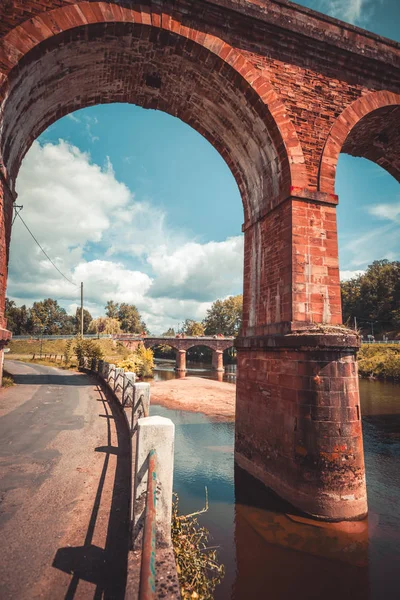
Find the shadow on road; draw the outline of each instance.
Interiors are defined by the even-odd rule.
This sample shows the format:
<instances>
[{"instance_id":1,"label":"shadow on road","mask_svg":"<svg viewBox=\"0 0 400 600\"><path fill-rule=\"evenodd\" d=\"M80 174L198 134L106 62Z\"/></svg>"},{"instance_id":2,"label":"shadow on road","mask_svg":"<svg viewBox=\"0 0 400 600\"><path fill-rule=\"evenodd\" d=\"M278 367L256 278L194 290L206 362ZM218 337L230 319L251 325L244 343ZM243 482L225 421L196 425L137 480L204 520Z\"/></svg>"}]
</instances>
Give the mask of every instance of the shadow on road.
<instances>
[{"instance_id":1,"label":"shadow on road","mask_svg":"<svg viewBox=\"0 0 400 600\"><path fill-rule=\"evenodd\" d=\"M69 587L65 596L65 600L70 600L74 598L80 580L89 581L97 586L93 598L124 599L127 575L127 563L130 544L130 512L131 474L130 442L123 416L114 401L108 402L99 386L97 390L104 407L105 413L110 417L110 411L115 421L117 436L117 447L111 446L111 427L109 417L107 420L108 435L107 446L98 447L93 451L105 453L105 458L83 546L74 548L68 547L60 548L57 552L53 562L53 567L73 575ZM93 537L100 505L110 457L113 454L117 456L117 461L105 548L100 548L92 544Z\"/></svg>"},{"instance_id":2,"label":"shadow on road","mask_svg":"<svg viewBox=\"0 0 400 600\"><path fill-rule=\"evenodd\" d=\"M13 378L16 384L23 385L44 385L67 386L88 386L93 385L89 378L83 375L75 373L67 373L65 375L51 374L36 374L32 373L28 374L13 374Z\"/></svg>"}]
</instances>

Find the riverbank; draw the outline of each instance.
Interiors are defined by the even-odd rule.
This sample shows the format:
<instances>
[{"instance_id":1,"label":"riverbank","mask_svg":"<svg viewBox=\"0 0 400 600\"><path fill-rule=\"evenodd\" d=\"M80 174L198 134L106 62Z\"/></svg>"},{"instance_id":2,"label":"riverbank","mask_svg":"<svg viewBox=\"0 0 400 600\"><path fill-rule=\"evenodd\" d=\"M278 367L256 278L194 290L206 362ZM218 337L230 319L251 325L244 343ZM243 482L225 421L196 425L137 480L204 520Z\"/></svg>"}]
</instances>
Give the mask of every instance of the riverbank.
<instances>
[{"instance_id":1,"label":"riverbank","mask_svg":"<svg viewBox=\"0 0 400 600\"><path fill-rule=\"evenodd\" d=\"M192 412L200 412L220 421L233 421L235 417L235 400L236 388L235 384L215 381L198 377L186 377L181 379L173 379L165 381L158 381L150 382L151 388L151 404L158 404L167 408Z\"/></svg>"}]
</instances>

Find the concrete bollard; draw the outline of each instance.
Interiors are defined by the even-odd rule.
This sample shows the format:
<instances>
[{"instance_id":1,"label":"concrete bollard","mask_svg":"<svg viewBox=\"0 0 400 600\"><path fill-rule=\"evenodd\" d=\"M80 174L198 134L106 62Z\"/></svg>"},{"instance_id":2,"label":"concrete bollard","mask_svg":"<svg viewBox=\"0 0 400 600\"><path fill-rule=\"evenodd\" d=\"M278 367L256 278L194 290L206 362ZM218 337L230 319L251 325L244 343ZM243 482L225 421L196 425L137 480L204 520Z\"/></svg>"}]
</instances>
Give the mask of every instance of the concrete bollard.
<instances>
[{"instance_id":1,"label":"concrete bollard","mask_svg":"<svg viewBox=\"0 0 400 600\"><path fill-rule=\"evenodd\" d=\"M173 485L174 451L174 443L175 427L173 422L168 418L157 416L138 419L138 424L136 452L133 527L133 543L137 545L138 538L142 529L145 511L148 473L148 459L150 451L154 449L156 454L157 506L156 512L157 534L157 546L162 547L168 546L171 542L172 497Z\"/></svg>"},{"instance_id":2,"label":"concrete bollard","mask_svg":"<svg viewBox=\"0 0 400 600\"><path fill-rule=\"evenodd\" d=\"M103 360L99 360L97 364L97 371L99 375L102 375L103 370L104 362Z\"/></svg>"},{"instance_id":3,"label":"concrete bollard","mask_svg":"<svg viewBox=\"0 0 400 600\"><path fill-rule=\"evenodd\" d=\"M108 379L108 376L110 365L109 363L105 362L103 363L102 376L105 381L109 380Z\"/></svg>"},{"instance_id":4,"label":"concrete bollard","mask_svg":"<svg viewBox=\"0 0 400 600\"><path fill-rule=\"evenodd\" d=\"M117 365L110 363L109 365L108 371L107 382L110 386L113 390L114 388L116 366Z\"/></svg>"},{"instance_id":5,"label":"concrete bollard","mask_svg":"<svg viewBox=\"0 0 400 600\"><path fill-rule=\"evenodd\" d=\"M123 406L130 407L132 406L134 393L133 386L136 380L136 374L133 372L127 372L124 374L123 385L122 402Z\"/></svg>"},{"instance_id":6,"label":"concrete bollard","mask_svg":"<svg viewBox=\"0 0 400 600\"><path fill-rule=\"evenodd\" d=\"M116 367L115 370L115 378L113 383L113 387L114 393L118 395L119 399L122 400L123 389L124 383L124 370L125 369Z\"/></svg>"},{"instance_id":7,"label":"concrete bollard","mask_svg":"<svg viewBox=\"0 0 400 600\"><path fill-rule=\"evenodd\" d=\"M92 358L91 361L91 365L90 367L92 371L96 371L97 369L97 360L96 358Z\"/></svg>"},{"instance_id":8,"label":"concrete bollard","mask_svg":"<svg viewBox=\"0 0 400 600\"><path fill-rule=\"evenodd\" d=\"M132 403L134 412L137 416L136 420L140 418L149 416L150 404L150 384L148 383L140 382L133 385L133 392Z\"/></svg>"}]
</instances>

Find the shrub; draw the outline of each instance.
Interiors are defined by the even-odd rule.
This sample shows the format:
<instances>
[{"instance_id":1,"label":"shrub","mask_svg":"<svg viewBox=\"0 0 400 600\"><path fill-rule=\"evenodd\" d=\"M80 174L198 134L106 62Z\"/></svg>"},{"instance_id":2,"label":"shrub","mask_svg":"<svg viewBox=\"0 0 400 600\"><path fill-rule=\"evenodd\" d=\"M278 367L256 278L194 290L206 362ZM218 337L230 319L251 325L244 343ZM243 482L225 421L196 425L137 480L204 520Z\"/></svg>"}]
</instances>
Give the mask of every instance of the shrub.
<instances>
[{"instance_id":1,"label":"shrub","mask_svg":"<svg viewBox=\"0 0 400 600\"><path fill-rule=\"evenodd\" d=\"M80 367L84 366L85 358L86 358L90 361L94 358L98 360L103 358L104 354L102 349L99 344L93 341L94 340L83 339L79 336L76 341L74 349L78 360L78 363Z\"/></svg>"},{"instance_id":2,"label":"shrub","mask_svg":"<svg viewBox=\"0 0 400 600\"><path fill-rule=\"evenodd\" d=\"M144 377L148 377L152 376L154 367L154 355L152 349L146 349L144 345L140 344L138 349L133 353L128 356L125 360L121 361L117 364L117 367L124 368L125 372L135 372L139 376Z\"/></svg>"},{"instance_id":3,"label":"shrub","mask_svg":"<svg viewBox=\"0 0 400 600\"><path fill-rule=\"evenodd\" d=\"M206 497L206 508L191 515L179 515L178 498L175 494L172 512L172 540L175 556L179 581L181 589L181 596L183 600L195 599L210 600L214 598L213 592L224 576L224 566L218 563L216 550L209 548L209 531L205 528L200 526L196 516L208 510L208 501Z\"/></svg>"},{"instance_id":4,"label":"shrub","mask_svg":"<svg viewBox=\"0 0 400 600\"><path fill-rule=\"evenodd\" d=\"M400 346L383 344L372 344L370 345L363 345L359 353L358 358L359 373L363 377L375 377L381 379L389 379L400 380Z\"/></svg>"},{"instance_id":5,"label":"shrub","mask_svg":"<svg viewBox=\"0 0 400 600\"><path fill-rule=\"evenodd\" d=\"M68 339L66 342L64 350L64 357L66 366L68 366L70 363L72 355L72 347L73 341L72 339Z\"/></svg>"}]
</instances>

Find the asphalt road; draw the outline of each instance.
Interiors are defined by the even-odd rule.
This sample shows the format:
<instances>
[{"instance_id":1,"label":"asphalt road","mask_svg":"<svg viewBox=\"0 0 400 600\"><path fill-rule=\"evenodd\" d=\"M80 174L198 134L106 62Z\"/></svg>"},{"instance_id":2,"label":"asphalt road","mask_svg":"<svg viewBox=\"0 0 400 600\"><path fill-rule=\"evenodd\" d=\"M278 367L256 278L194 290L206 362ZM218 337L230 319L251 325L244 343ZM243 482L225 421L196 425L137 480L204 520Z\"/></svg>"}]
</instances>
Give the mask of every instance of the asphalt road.
<instances>
[{"instance_id":1,"label":"asphalt road","mask_svg":"<svg viewBox=\"0 0 400 600\"><path fill-rule=\"evenodd\" d=\"M124 435L124 429L119 411L107 401L95 381L88 376L45 366L6 361L6 369L15 375L16 386L0 391L0 598L21 600L37 598L124 598L129 535L129 500L130 478L129 441Z\"/></svg>"}]
</instances>

